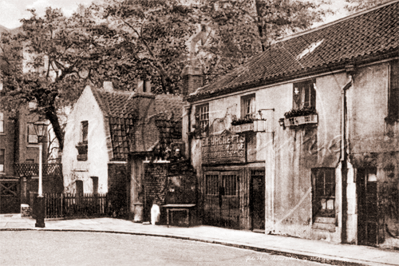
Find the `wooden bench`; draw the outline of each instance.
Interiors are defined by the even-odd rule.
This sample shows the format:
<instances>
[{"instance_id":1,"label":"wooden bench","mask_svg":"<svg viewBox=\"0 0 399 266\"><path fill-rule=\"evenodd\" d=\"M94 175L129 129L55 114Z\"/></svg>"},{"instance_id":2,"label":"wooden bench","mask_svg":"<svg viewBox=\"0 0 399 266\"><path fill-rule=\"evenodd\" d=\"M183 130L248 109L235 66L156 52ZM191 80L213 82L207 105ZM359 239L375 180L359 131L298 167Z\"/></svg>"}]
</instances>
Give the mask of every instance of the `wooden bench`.
<instances>
[{"instance_id":1,"label":"wooden bench","mask_svg":"<svg viewBox=\"0 0 399 266\"><path fill-rule=\"evenodd\" d=\"M168 204L166 205L162 205L161 207L166 209L167 213L167 227L169 227L170 221L170 216L171 214L173 218L173 212L181 211L185 211L187 216L186 216L188 220L188 226L189 228L191 219L190 210L194 209L196 205L194 204Z\"/></svg>"}]
</instances>

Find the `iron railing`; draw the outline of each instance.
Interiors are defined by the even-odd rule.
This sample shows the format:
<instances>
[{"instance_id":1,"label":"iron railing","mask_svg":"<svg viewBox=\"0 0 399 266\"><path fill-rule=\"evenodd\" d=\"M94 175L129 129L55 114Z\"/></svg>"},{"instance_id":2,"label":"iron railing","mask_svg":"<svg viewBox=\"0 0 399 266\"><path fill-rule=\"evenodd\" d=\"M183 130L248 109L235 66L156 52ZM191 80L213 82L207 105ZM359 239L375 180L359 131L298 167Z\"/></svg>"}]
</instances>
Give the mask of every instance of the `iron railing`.
<instances>
[{"instance_id":1,"label":"iron railing","mask_svg":"<svg viewBox=\"0 0 399 266\"><path fill-rule=\"evenodd\" d=\"M24 177L34 177L39 175L39 164L35 163L23 163L19 164L14 164L15 174L17 176ZM43 177L59 176L62 177L62 164L44 164L42 165L43 169Z\"/></svg>"},{"instance_id":2,"label":"iron railing","mask_svg":"<svg viewBox=\"0 0 399 266\"><path fill-rule=\"evenodd\" d=\"M78 217L85 217L102 216L108 214L108 202L106 194L86 194L58 193L54 193L50 194L45 194L45 218L55 218Z\"/></svg>"}]
</instances>

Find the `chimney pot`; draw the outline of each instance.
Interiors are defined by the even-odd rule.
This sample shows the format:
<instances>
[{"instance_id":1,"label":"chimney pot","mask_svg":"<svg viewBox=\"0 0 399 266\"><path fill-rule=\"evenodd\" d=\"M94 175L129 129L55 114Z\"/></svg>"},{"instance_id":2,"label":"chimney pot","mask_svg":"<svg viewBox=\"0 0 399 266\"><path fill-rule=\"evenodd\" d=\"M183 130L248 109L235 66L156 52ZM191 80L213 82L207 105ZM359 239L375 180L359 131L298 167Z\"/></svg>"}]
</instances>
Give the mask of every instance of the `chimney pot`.
<instances>
[{"instance_id":1,"label":"chimney pot","mask_svg":"<svg viewBox=\"0 0 399 266\"><path fill-rule=\"evenodd\" d=\"M103 87L105 91L112 92L113 90L113 86L112 81L104 81L103 83Z\"/></svg>"},{"instance_id":2,"label":"chimney pot","mask_svg":"<svg viewBox=\"0 0 399 266\"><path fill-rule=\"evenodd\" d=\"M151 93L151 81L149 80L144 80L144 81L139 79L137 85L137 93Z\"/></svg>"}]
</instances>

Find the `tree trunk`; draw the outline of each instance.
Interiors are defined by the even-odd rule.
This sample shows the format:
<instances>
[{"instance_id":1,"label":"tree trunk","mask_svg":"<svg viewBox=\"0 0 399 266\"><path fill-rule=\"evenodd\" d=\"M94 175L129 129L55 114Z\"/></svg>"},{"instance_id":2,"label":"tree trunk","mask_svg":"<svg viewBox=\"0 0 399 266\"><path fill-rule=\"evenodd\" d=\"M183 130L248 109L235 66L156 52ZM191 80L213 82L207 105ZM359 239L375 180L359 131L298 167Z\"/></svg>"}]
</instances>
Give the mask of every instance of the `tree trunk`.
<instances>
[{"instance_id":1,"label":"tree trunk","mask_svg":"<svg viewBox=\"0 0 399 266\"><path fill-rule=\"evenodd\" d=\"M51 106L46 109L46 118L51 122L54 132L59 143L59 149L62 153L64 141L64 136L58 119L55 108L54 106Z\"/></svg>"},{"instance_id":2,"label":"tree trunk","mask_svg":"<svg viewBox=\"0 0 399 266\"><path fill-rule=\"evenodd\" d=\"M263 39L265 35L266 37L266 29L263 29L263 25L264 26L261 20L262 18L261 14L260 13L261 3L260 5L260 0L255 0L255 8L257 20L258 26L258 30L261 44L262 48L262 51L265 51L266 47L264 40Z\"/></svg>"}]
</instances>

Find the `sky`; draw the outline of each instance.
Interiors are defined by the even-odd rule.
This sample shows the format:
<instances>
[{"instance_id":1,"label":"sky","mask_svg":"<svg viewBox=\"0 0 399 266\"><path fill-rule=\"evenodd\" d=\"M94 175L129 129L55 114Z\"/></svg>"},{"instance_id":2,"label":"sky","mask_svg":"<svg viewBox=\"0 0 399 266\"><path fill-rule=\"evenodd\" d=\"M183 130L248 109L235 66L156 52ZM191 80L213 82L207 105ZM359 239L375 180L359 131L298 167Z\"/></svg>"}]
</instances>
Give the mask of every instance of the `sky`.
<instances>
[{"instance_id":1,"label":"sky","mask_svg":"<svg viewBox=\"0 0 399 266\"><path fill-rule=\"evenodd\" d=\"M29 18L30 13L25 10L35 8L39 15L43 15L46 7L50 6L54 8L62 8L65 15L71 15L78 6L78 4L88 5L94 0L0 0L0 4L1 8L0 13L0 25L12 29L21 26L20 19L25 18Z\"/></svg>"},{"instance_id":2,"label":"sky","mask_svg":"<svg viewBox=\"0 0 399 266\"><path fill-rule=\"evenodd\" d=\"M78 6L78 4L88 5L94 0L0 0L0 4L1 8L0 13L0 25L5 27L11 29L21 26L20 19L25 18L29 18L30 13L25 10L35 8L38 14L38 15L42 16L46 7L50 6L54 8L61 8L65 15L71 15ZM326 18L325 22L329 22L336 19L346 15L343 11L343 6L344 0L334 0L333 3L334 3L333 8L337 11L337 15L328 17Z\"/></svg>"}]
</instances>

